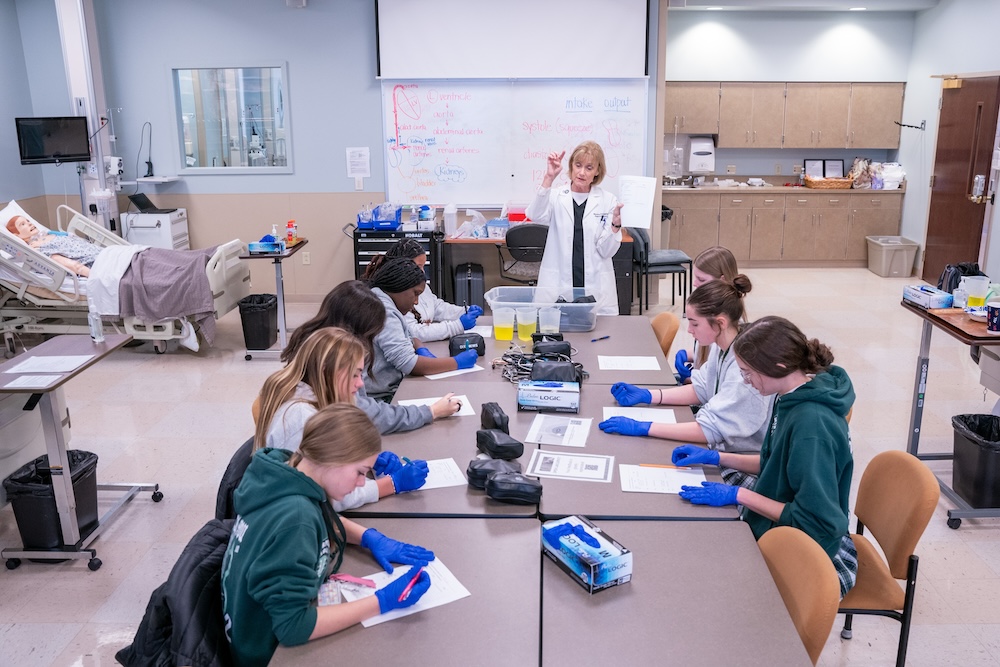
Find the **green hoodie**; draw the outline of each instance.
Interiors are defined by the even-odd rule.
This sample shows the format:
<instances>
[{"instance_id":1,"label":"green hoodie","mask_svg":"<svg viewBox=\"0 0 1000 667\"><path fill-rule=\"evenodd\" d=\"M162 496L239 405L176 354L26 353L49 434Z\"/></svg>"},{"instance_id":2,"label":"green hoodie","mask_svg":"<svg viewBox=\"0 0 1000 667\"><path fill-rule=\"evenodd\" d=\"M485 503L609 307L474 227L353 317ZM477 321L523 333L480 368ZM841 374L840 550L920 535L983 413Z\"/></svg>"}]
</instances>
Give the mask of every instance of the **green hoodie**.
<instances>
[{"instance_id":1,"label":"green hoodie","mask_svg":"<svg viewBox=\"0 0 1000 667\"><path fill-rule=\"evenodd\" d=\"M849 494L853 469L853 463L846 417L856 397L852 384L844 369L832 365L828 372L819 373L813 379L789 393L776 398L760 455L761 471L754 490L764 496L786 504L777 523L748 509L745 518L757 539L770 528L780 525L789 525L803 530L819 543L832 559L838 552L842 538L848 532Z\"/></svg>"},{"instance_id":2,"label":"green hoodie","mask_svg":"<svg viewBox=\"0 0 1000 667\"><path fill-rule=\"evenodd\" d=\"M263 449L255 454L233 498L238 515L223 563L222 576L224 619L235 662L238 667L267 666L278 644L295 645L307 642L315 627L318 614L314 602L331 556L328 533L320 505L327 498L324 490L311 479L287 464L292 452L278 449Z\"/></svg>"}]
</instances>

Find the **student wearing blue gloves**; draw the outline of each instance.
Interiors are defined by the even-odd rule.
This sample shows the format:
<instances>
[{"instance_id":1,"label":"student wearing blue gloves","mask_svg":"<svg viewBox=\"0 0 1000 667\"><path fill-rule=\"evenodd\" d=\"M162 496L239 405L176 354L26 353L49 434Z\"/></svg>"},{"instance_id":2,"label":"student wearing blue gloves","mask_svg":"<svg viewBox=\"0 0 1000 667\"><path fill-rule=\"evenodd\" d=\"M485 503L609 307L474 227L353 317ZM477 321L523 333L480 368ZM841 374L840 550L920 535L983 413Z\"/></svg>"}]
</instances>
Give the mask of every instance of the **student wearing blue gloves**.
<instances>
[{"instance_id":1,"label":"student wearing blue gloves","mask_svg":"<svg viewBox=\"0 0 1000 667\"><path fill-rule=\"evenodd\" d=\"M339 569L347 543L367 548L376 562L389 573L394 571L393 563L411 566L411 572L435 559L433 552L419 546L400 542L337 515L328 502L341 499L354 488L362 486L381 449L380 434L362 410L342 402L325 407L308 420L298 450L262 449L255 454L233 498L238 515L222 565L223 613L234 664L240 667L267 666L278 644L291 646L329 635L382 613L415 604L428 590L432 581L426 571L421 572L408 595L402 595L412 577L405 574L363 599L318 608L316 601L320 585Z\"/></svg>"},{"instance_id":2,"label":"student wearing blue gloves","mask_svg":"<svg viewBox=\"0 0 1000 667\"><path fill-rule=\"evenodd\" d=\"M390 401L403 377L407 375L424 375L469 368L475 365L479 355L476 350L466 350L453 357L437 358L417 339L412 338L407 330L405 315L413 309L426 286L424 272L410 259L378 256L373 261L367 281L374 293L382 302L386 312L385 326L373 341L374 353L373 362L365 381L367 395L376 399Z\"/></svg>"},{"instance_id":3,"label":"student wearing blue gloves","mask_svg":"<svg viewBox=\"0 0 1000 667\"><path fill-rule=\"evenodd\" d=\"M855 399L852 383L843 368L833 365L834 356L828 347L815 339L807 339L795 325L781 317L765 317L747 326L732 346L743 380L764 395L776 395L768 429L759 456L708 450L688 444L675 448L671 461L676 465L721 465L759 476L753 490L709 482L697 487L683 486L680 496L697 504L720 506L739 504L745 508L744 517L757 538L774 526L789 525L803 530L825 549L836 567L841 583L842 598L856 581L857 553L848 534L849 499L853 462L846 417Z\"/></svg>"},{"instance_id":4,"label":"student wearing blue gloves","mask_svg":"<svg viewBox=\"0 0 1000 667\"><path fill-rule=\"evenodd\" d=\"M737 262L731 251L723 246L714 246L702 251L692 262L692 290L715 280L723 280L733 283L739 273ZM695 341L693 351L691 355L684 349L678 351L675 356L674 364L676 371L675 375L679 383L684 384L690 383L691 370L699 368L708 360L709 348Z\"/></svg>"}]
</instances>

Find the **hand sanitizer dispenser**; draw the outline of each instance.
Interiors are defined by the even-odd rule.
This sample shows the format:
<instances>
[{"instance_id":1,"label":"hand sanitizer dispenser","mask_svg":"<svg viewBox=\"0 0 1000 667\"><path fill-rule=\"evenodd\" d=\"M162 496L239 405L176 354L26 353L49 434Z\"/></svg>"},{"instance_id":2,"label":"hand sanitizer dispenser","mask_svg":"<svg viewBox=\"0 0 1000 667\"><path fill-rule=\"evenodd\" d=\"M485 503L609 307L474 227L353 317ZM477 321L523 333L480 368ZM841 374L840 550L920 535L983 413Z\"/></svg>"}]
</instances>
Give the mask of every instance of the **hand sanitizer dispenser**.
<instances>
[{"instance_id":1,"label":"hand sanitizer dispenser","mask_svg":"<svg viewBox=\"0 0 1000 667\"><path fill-rule=\"evenodd\" d=\"M715 148L712 136L690 136L688 143L688 173L693 174L707 174L715 172Z\"/></svg>"}]
</instances>

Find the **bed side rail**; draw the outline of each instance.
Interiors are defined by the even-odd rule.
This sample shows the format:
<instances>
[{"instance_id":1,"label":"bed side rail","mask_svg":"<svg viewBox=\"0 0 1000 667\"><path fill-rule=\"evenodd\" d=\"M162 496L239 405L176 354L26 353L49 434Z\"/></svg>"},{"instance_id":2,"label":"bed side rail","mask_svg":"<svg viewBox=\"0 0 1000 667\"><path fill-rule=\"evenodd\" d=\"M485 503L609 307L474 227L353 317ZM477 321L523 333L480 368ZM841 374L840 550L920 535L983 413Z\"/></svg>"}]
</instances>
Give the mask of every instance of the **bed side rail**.
<instances>
[{"instance_id":1,"label":"bed side rail","mask_svg":"<svg viewBox=\"0 0 1000 667\"><path fill-rule=\"evenodd\" d=\"M7 235L1 235L0 240L0 248L6 255L0 253L0 264L17 275L22 286L18 298L23 297L24 290L29 286L39 287L50 291L67 303L74 303L85 298L80 291L80 283L76 274L33 248ZM69 276L73 285L73 294L66 293L59 291Z\"/></svg>"},{"instance_id":2,"label":"bed side rail","mask_svg":"<svg viewBox=\"0 0 1000 667\"><path fill-rule=\"evenodd\" d=\"M66 205L59 205L57 209L57 225L59 230L81 237L102 247L107 247L111 245L129 245L127 241L98 225L88 218Z\"/></svg>"},{"instance_id":3,"label":"bed side rail","mask_svg":"<svg viewBox=\"0 0 1000 667\"><path fill-rule=\"evenodd\" d=\"M206 266L206 272L213 295L215 312L217 319L236 307L239 301L250 293L250 275L249 262L240 259L240 254L247 254L247 246L237 238L218 247Z\"/></svg>"}]
</instances>

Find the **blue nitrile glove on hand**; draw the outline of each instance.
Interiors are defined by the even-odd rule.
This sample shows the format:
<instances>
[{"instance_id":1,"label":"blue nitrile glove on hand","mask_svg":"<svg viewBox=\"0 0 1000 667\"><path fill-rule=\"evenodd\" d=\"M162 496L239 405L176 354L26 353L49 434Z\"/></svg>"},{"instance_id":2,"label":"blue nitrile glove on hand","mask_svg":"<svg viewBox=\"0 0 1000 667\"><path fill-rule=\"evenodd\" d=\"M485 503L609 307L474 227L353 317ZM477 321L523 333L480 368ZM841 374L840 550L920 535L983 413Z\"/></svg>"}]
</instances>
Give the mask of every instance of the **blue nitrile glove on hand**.
<instances>
[{"instance_id":1,"label":"blue nitrile glove on hand","mask_svg":"<svg viewBox=\"0 0 1000 667\"><path fill-rule=\"evenodd\" d=\"M374 558L386 572L392 573L394 569L390 562L420 566L424 566L435 558L433 552L422 547L401 542L388 537L373 528L369 528L362 534L361 546L370 550Z\"/></svg>"},{"instance_id":2,"label":"blue nitrile glove on hand","mask_svg":"<svg viewBox=\"0 0 1000 667\"><path fill-rule=\"evenodd\" d=\"M484 313L481 307L477 305L470 306L466 313L460 316L459 319L465 330L468 330L476 325L476 319Z\"/></svg>"},{"instance_id":3,"label":"blue nitrile glove on hand","mask_svg":"<svg viewBox=\"0 0 1000 667\"><path fill-rule=\"evenodd\" d=\"M454 357L457 363L458 369L467 369L472 368L476 364L478 357L478 351L475 349L469 349L461 352Z\"/></svg>"},{"instance_id":4,"label":"blue nitrile glove on hand","mask_svg":"<svg viewBox=\"0 0 1000 667\"><path fill-rule=\"evenodd\" d=\"M623 406L633 406L640 403L651 404L653 399L649 390L624 382L613 383L610 391L619 404Z\"/></svg>"},{"instance_id":5,"label":"blue nitrile glove on hand","mask_svg":"<svg viewBox=\"0 0 1000 667\"><path fill-rule=\"evenodd\" d=\"M551 545L556 550L560 550L560 538L567 535L573 534L584 543L594 548L599 548L600 544L598 540L586 532L585 528L581 525L576 525L568 523L563 523L551 528L542 528L543 539Z\"/></svg>"},{"instance_id":6,"label":"blue nitrile glove on hand","mask_svg":"<svg viewBox=\"0 0 1000 667\"><path fill-rule=\"evenodd\" d=\"M673 465L678 466L688 466L697 464L718 466L720 461L720 455L718 451L692 445L682 445L675 448L672 453L671 458Z\"/></svg>"},{"instance_id":7,"label":"blue nitrile glove on hand","mask_svg":"<svg viewBox=\"0 0 1000 667\"><path fill-rule=\"evenodd\" d=\"M372 469L376 476L392 474L403 467L403 463L396 454L390 451L382 451L378 456Z\"/></svg>"},{"instance_id":8,"label":"blue nitrile glove on hand","mask_svg":"<svg viewBox=\"0 0 1000 667\"><path fill-rule=\"evenodd\" d=\"M603 432L632 436L647 436L651 426L652 422L646 421L639 421L629 418L621 416L614 416L604 421L600 422L599 427Z\"/></svg>"},{"instance_id":9,"label":"blue nitrile glove on hand","mask_svg":"<svg viewBox=\"0 0 1000 667\"><path fill-rule=\"evenodd\" d=\"M397 494L411 491L419 488L424 485L429 471L426 461L420 460L415 460L406 465L389 474L390 475Z\"/></svg>"},{"instance_id":10,"label":"blue nitrile glove on hand","mask_svg":"<svg viewBox=\"0 0 1000 667\"><path fill-rule=\"evenodd\" d=\"M424 347L420 347L415 349L415 353L419 356L430 358L437 358L428 348Z\"/></svg>"},{"instance_id":11,"label":"blue nitrile glove on hand","mask_svg":"<svg viewBox=\"0 0 1000 667\"><path fill-rule=\"evenodd\" d=\"M701 486L683 486L679 494L681 498L688 500L694 504L708 505L718 507L738 504L737 494L740 487L714 482L704 481Z\"/></svg>"},{"instance_id":12,"label":"blue nitrile glove on hand","mask_svg":"<svg viewBox=\"0 0 1000 667\"><path fill-rule=\"evenodd\" d=\"M687 350L681 349L675 354L674 365L678 377L682 382L691 376L693 364L688 358Z\"/></svg>"},{"instance_id":13,"label":"blue nitrile glove on hand","mask_svg":"<svg viewBox=\"0 0 1000 667\"><path fill-rule=\"evenodd\" d=\"M408 573L394 580L382 588L377 590L375 594L379 602L380 613L386 613L391 610L409 607L416 603L429 589L431 583L429 575L425 570L420 573L416 582L401 602L400 598L412 579L415 569L421 566L414 566Z\"/></svg>"}]
</instances>

